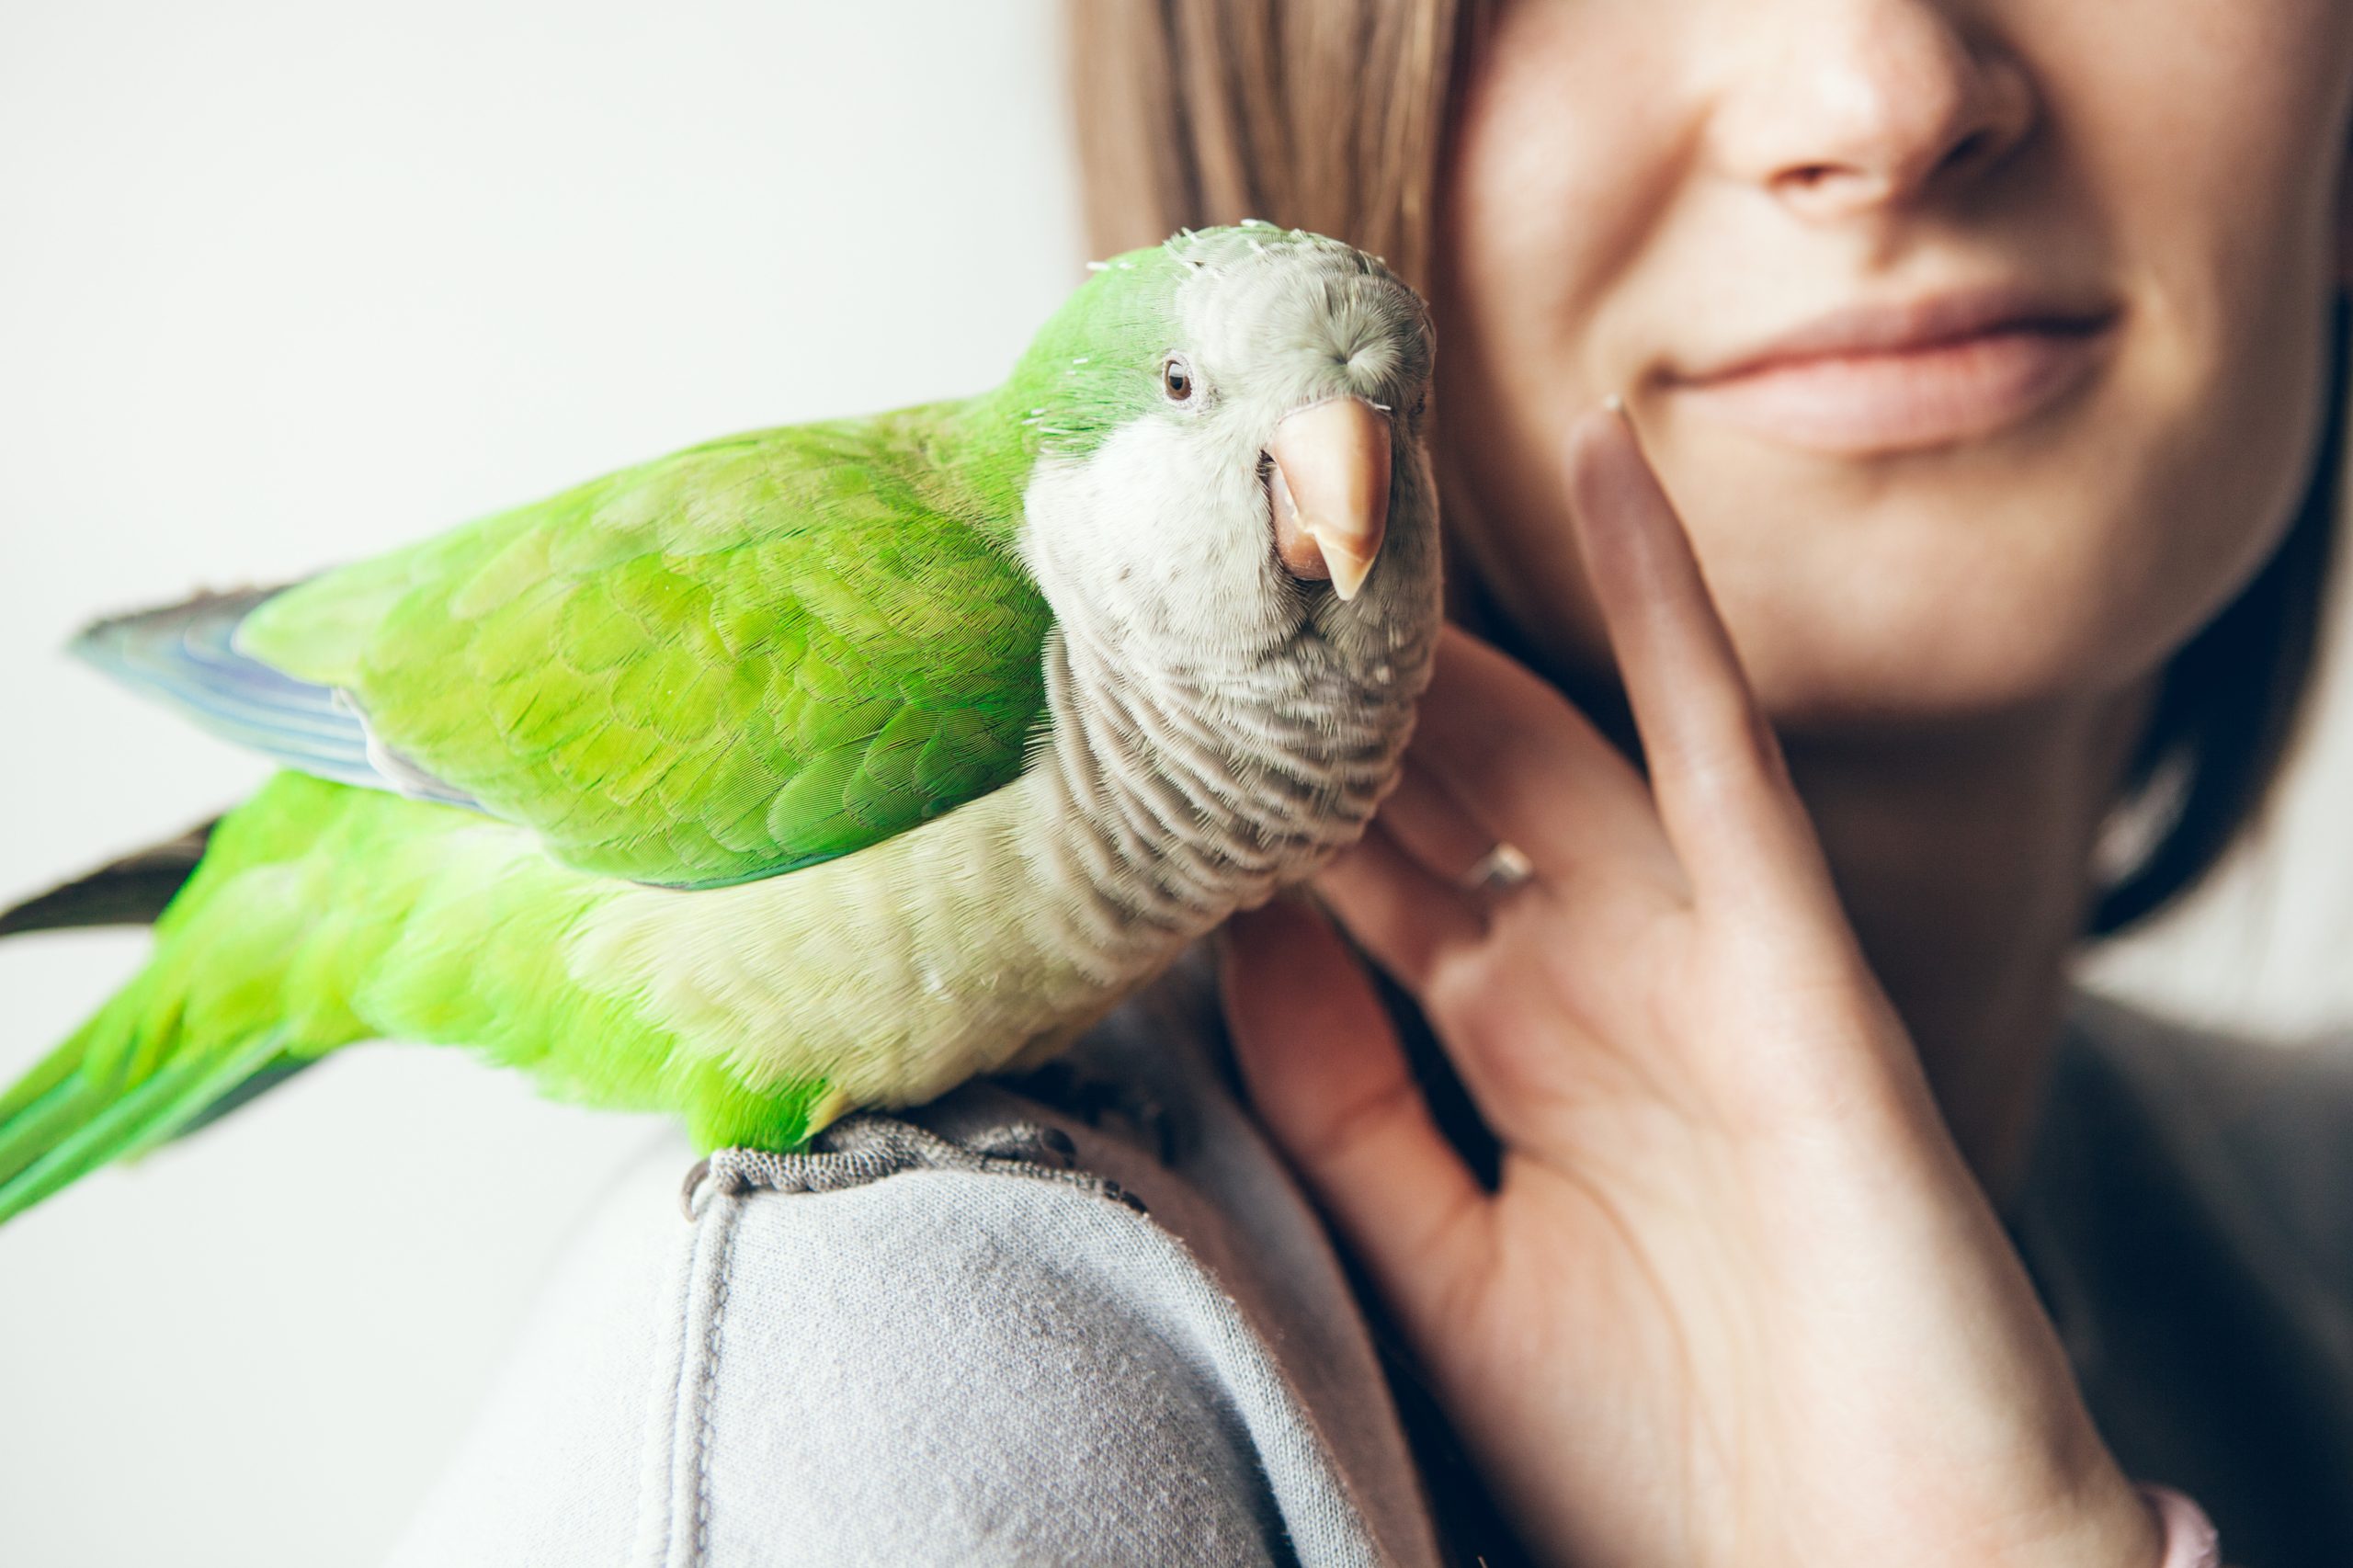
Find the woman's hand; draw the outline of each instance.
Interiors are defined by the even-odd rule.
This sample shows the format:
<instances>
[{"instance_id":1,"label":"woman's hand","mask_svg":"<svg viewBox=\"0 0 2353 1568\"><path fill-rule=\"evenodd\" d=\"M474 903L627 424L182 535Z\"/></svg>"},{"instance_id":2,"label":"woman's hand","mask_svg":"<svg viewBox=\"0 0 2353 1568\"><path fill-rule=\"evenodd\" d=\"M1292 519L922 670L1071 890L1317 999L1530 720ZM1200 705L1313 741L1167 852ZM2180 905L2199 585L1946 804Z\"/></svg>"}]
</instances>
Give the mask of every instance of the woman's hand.
<instances>
[{"instance_id":1,"label":"woman's hand","mask_svg":"<svg viewBox=\"0 0 2353 1568\"><path fill-rule=\"evenodd\" d=\"M1941 1120L1908 1034L1864 960L1774 736L1748 687L1677 520L1620 415L1582 419L1568 454L1582 549L1650 765L1648 783L1580 714L1529 672L1463 633L1447 634L1403 781L1363 841L1318 879L1322 898L1369 953L1417 997L1504 1152L1499 1189L1484 1191L1437 1132L1368 980L1331 926L1305 902L1280 899L1236 923L1223 956L1224 994L1242 1069L1259 1114L1378 1282L1494 1491L1533 1548L1554 1562L1593 1565L2067 1564L2075 1568L2155 1568L2161 1532L2089 1423L2063 1353L2002 1228ZM1463 878L1500 841L1523 851L1534 875L1503 892L1468 889Z\"/></svg>"}]
</instances>

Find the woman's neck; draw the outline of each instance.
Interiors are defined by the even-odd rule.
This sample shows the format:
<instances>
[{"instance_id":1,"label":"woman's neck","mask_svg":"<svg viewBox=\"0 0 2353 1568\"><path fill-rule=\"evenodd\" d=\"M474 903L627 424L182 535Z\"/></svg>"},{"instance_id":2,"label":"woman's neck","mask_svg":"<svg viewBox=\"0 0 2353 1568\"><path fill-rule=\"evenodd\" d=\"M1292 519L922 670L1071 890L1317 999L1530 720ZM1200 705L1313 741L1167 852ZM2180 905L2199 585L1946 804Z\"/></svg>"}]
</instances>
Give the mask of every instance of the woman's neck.
<instances>
[{"instance_id":1,"label":"woman's neck","mask_svg":"<svg viewBox=\"0 0 2353 1568\"><path fill-rule=\"evenodd\" d=\"M2071 955L2093 896L2092 862L2099 830L2158 683L2154 675L2118 693L1894 735L1782 733L1783 750L1866 957L1911 1033L1954 1139L1996 1206L2006 1210L2022 1185L2051 1062L2064 1025ZM1471 594L1461 602L1465 622L1556 683L1630 757L1641 755L1621 688L1584 684L1505 625L1495 606Z\"/></svg>"},{"instance_id":2,"label":"woman's neck","mask_svg":"<svg viewBox=\"0 0 2353 1568\"><path fill-rule=\"evenodd\" d=\"M2099 830L2155 688L2155 676L2126 691L1899 740L1783 736L1792 778L1814 822L1845 906L1869 961L1909 1029L1955 1140L1996 1205L2006 1210L2022 1185L2051 1062L2063 1028L2072 955L2096 891L2090 876Z\"/></svg>"}]
</instances>

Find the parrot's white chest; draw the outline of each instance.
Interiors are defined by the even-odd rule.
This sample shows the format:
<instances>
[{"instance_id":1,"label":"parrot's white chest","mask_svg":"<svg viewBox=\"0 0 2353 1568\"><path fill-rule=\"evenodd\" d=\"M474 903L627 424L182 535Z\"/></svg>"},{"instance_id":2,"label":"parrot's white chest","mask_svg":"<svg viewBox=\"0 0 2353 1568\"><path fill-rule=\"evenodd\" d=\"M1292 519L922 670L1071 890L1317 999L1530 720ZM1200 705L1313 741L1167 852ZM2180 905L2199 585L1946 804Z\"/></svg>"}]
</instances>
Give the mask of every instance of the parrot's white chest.
<instances>
[{"instance_id":1,"label":"parrot's white chest","mask_svg":"<svg viewBox=\"0 0 2353 1568\"><path fill-rule=\"evenodd\" d=\"M1163 943L1102 942L1080 913L1088 900L1054 846L1061 812L1035 773L859 853L775 878L685 895L648 888L617 894L583 926L570 953L572 971L585 983L634 992L643 1011L699 1048L712 1051L756 1087L824 1079L849 1103L885 1106L924 1101L967 1077L1002 1068L1029 1049L1061 1044L1113 1003Z\"/></svg>"}]
</instances>

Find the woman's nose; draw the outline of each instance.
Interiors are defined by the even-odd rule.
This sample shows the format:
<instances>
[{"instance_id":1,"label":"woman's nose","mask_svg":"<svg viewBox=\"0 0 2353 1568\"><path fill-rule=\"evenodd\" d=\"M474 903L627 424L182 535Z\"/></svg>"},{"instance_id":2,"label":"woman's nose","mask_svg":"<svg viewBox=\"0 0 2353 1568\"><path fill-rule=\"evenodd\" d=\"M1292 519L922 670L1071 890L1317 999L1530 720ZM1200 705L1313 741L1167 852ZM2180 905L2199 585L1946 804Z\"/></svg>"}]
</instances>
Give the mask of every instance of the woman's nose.
<instances>
[{"instance_id":1,"label":"woman's nose","mask_svg":"<svg viewBox=\"0 0 2353 1568\"><path fill-rule=\"evenodd\" d=\"M1965 38L1938 0L1739 0L1726 11L1739 35L1718 58L1740 62L1725 79L1711 128L1718 164L1733 176L1765 188L1801 216L1828 221L1912 199L1935 177L1965 165L1979 169L1997 162L2026 134L2036 114L2035 94L2020 62L1995 42Z\"/></svg>"}]
</instances>

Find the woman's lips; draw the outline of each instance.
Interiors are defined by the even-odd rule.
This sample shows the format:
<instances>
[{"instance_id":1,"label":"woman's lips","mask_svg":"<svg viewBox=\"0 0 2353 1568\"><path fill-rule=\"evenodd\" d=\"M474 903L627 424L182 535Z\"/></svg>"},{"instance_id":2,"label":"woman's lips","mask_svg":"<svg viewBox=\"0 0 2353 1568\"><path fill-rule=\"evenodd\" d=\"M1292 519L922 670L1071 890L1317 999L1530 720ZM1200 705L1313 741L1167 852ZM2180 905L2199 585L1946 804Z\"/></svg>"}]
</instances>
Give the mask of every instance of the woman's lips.
<instances>
[{"instance_id":1,"label":"woman's lips","mask_svg":"<svg viewBox=\"0 0 2353 1568\"><path fill-rule=\"evenodd\" d=\"M1850 456L1922 448L1982 437L2015 422L2073 387L2095 367L2113 337L2113 314L2090 321L2064 323L2013 323L1923 347L1786 359L1732 376L1672 383L1674 390L1696 410L1781 443L1827 453Z\"/></svg>"}]
</instances>

